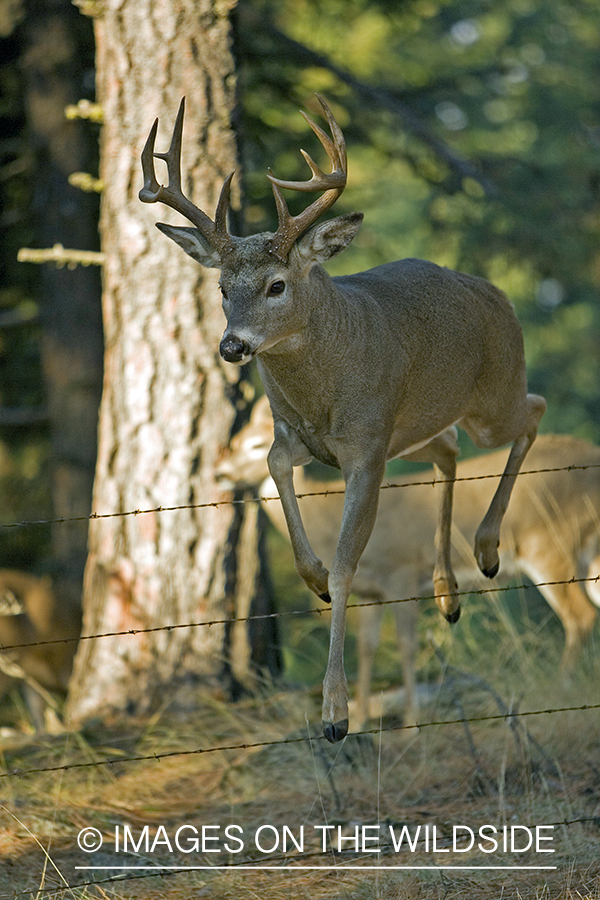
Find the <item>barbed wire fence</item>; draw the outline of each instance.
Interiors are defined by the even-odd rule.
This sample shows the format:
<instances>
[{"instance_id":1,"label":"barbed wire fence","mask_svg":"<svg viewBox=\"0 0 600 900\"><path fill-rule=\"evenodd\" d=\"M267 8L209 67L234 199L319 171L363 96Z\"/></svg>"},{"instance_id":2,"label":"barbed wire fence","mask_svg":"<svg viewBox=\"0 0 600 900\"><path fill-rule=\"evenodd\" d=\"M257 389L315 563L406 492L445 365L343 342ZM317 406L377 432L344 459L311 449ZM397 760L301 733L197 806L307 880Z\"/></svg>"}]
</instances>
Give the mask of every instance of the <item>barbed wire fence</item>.
<instances>
[{"instance_id":1,"label":"barbed wire fence","mask_svg":"<svg viewBox=\"0 0 600 900\"><path fill-rule=\"evenodd\" d=\"M51 518L7 523L0 523L0 529L5 529L60 524L74 522L143 515L195 509L219 508L223 506L259 503L277 502L278 498L258 495L253 497L200 502L166 506L162 505L142 509L138 508L131 510L100 513L94 511L87 515ZM421 486L435 486L448 483L469 482L501 478L503 473L469 476L458 476L452 479L442 479L430 478L425 480L405 482L384 482L379 489L383 490ZM531 475L600 468L600 462L585 465L573 464L565 466L542 468L522 471L518 473L507 473L507 477L519 477ZM298 499L320 496L330 496L344 494L345 488L335 488L295 494Z\"/></svg>"},{"instance_id":2,"label":"barbed wire fence","mask_svg":"<svg viewBox=\"0 0 600 900\"><path fill-rule=\"evenodd\" d=\"M108 759L79 762L20 770L16 769L0 773L0 779L21 778L36 774L112 766L136 762L157 761L180 756L198 756L229 751L254 750L262 748L326 740L323 734L296 736L281 739L252 742L241 742L211 747L202 747L186 750L173 750L127 757L120 755ZM600 703L575 706L554 707L525 711L510 711L494 714L427 721L410 725L391 725L356 731L352 733L355 737L373 735L398 731L419 731L434 727L445 727L475 723L509 721L529 717L550 715L559 713L592 711L600 709Z\"/></svg>"},{"instance_id":3,"label":"barbed wire fence","mask_svg":"<svg viewBox=\"0 0 600 900\"><path fill-rule=\"evenodd\" d=\"M195 622L173 623L166 625L90 634L83 634L78 637L67 637L0 645L0 653L6 653L14 650L131 635L149 634L164 631L240 623L248 623L252 621L327 614L330 610L329 606L306 609L206 620ZM216 508L241 504L274 502L278 497L257 496L166 506L102 513L92 512L86 516L61 517L5 523L0 523L0 529L23 528L80 521L135 516L201 508ZM600 580L600 573L579 578L575 573L571 578L562 580L491 586L487 588L475 587L457 593L459 597L507 592L515 590L527 590L571 584L597 584ZM479 481L500 478L503 473L487 474L459 477L449 480L432 478L402 482L386 482L381 485L381 490L422 486L435 486L449 482ZM418 594L407 597L384 600L378 599L348 604L348 608L360 608L372 606L391 606L399 603L435 600L435 595ZM514 477L600 468L600 463L589 463L524 470ZM331 496L345 493L344 487L296 494L298 499L317 496Z\"/></svg>"},{"instance_id":4,"label":"barbed wire fence","mask_svg":"<svg viewBox=\"0 0 600 900\"><path fill-rule=\"evenodd\" d=\"M0 772L0 780L20 778L42 774L163 760L169 758L263 749L324 739L322 734L252 742L235 742L218 746L200 747L126 756L121 755L105 759L23 769L15 768ZM389 725L353 732L357 736L370 736L402 730L420 732L425 729L458 726L465 727L473 723L514 722L523 718L571 713L584 713L600 710L600 703L586 703L579 705L554 707L521 711L510 710L493 714L440 719L408 725ZM324 607L193 622L84 635L77 638L61 638L6 645L0 644L0 653L41 646L181 629L250 622L254 620L325 614L330 607ZM186 504L107 512L92 512L87 516L62 517L4 523L0 523L0 530L59 524L70 522L163 513L189 509L214 508L231 505L274 502L278 498L256 496ZM121 884L126 881L159 876L164 877L184 874L185 868L170 870L157 865L149 872L113 876L49 888L36 887L36 895L49 897L95 885ZM459 592L459 596L477 595L571 584L599 583L600 573L579 578L575 573L567 580L476 588ZM349 604L349 608L433 600L433 595L420 595L387 600L376 600ZM573 464L565 466L525 470L519 476L600 468L600 462L585 465ZM382 490L404 488L419 485L435 486L445 483L444 479L424 478L405 482L387 482L381 485ZM550 825L567 828L579 824L591 823L600 827L600 816L593 815L562 819ZM344 494L344 488L335 487L297 495L298 498ZM453 481L475 481L500 478L502 473L456 477ZM279 859L270 857L270 861L286 863L285 871L294 872L294 867L288 855ZM312 854L300 854L293 862L310 860ZM251 861L245 868L260 868L257 860ZM31 891L14 892L15 899ZM321 859L323 854L313 854Z\"/></svg>"},{"instance_id":5,"label":"barbed wire fence","mask_svg":"<svg viewBox=\"0 0 600 900\"><path fill-rule=\"evenodd\" d=\"M167 625L144 628L133 628L120 631L106 632L95 634L84 634L78 637L67 637L5 645L0 643L0 653L21 649L60 644L75 643L82 641L131 635L138 635L183 629L252 622L262 620L314 615L321 616L330 613L330 606L291 610L273 613L253 614L247 616L216 619L195 622L175 623ZM594 576L574 577L564 580L515 584L485 588L475 588L457 592L457 596L462 597L507 592L515 590L527 590L572 584L599 583L600 574ZM348 609L376 606L385 607L407 602L409 603L435 600L435 595L418 594L410 597L367 601L346 604Z\"/></svg>"},{"instance_id":6,"label":"barbed wire fence","mask_svg":"<svg viewBox=\"0 0 600 900\"><path fill-rule=\"evenodd\" d=\"M181 629L250 622L259 620L325 614L330 611L330 606L319 608L306 609L181 623L100 633L5 645L0 642L0 653L13 650L121 636L146 634ZM277 502L278 497L258 496L175 505L153 507L103 513L93 512L85 516L60 517L7 523L0 523L0 529L29 527L153 514L193 509L218 508L225 506ZM579 578L575 573L570 579L516 584L483 588L473 587L469 590L459 591L458 596L480 595L574 584L599 583L600 573ZM469 482L501 478L502 473L468 476L458 476L453 479L438 479L434 477L422 480L405 482L384 482L379 490L397 489L418 486L435 486L450 482ZM362 601L358 603L349 603L347 608L359 608L373 606L391 606L399 603L435 600L435 595L418 594L408 597L385 600ZM600 468L600 463L540 468L522 471L510 477L515 477ZM337 488L295 494L298 499L319 496L331 496L345 494L344 488Z\"/></svg>"}]
</instances>

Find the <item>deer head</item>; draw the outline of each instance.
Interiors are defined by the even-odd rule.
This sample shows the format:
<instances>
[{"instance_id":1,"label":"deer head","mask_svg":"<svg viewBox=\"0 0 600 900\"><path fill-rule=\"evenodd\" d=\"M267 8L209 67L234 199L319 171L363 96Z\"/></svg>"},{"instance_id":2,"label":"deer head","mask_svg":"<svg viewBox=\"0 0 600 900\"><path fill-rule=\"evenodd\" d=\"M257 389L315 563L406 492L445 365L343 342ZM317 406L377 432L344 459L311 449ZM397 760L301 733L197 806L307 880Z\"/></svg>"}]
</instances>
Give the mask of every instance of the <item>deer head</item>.
<instances>
[{"instance_id":1,"label":"deer head","mask_svg":"<svg viewBox=\"0 0 600 900\"><path fill-rule=\"evenodd\" d=\"M229 447L222 454L216 470L216 478L221 487L227 490L258 487L269 475L267 460L269 449L273 443L274 425L268 399L265 394L254 403L249 422L231 438Z\"/></svg>"},{"instance_id":2,"label":"deer head","mask_svg":"<svg viewBox=\"0 0 600 900\"><path fill-rule=\"evenodd\" d=\"M275 178L269 170L278 216L278 231L247 237L237 237L230 234L227 227L230 185L234 172L223 183L214 221L184 196L181 186L180 158L184 113L184 99L180 105L169 150L158 154L154 149L159 120L154 122L142 154L144 186L138 195L143 202L162 202L186 217L195 227L186 227L157 223L157 227L202 266L222 269L220 282L227 325L220 346L220 353L226 361L238 364L246 363L255 355L303 332L310 314L310 298L317 292L317 284L311 273L314 267L345 249L357 232L363 216L357 213L338 217L316 226L317 218L333 206L345 187L347 175L346 149L343 135L324 99L317 96L331 130L331 138L303 112L304 117L323 145L331 164L332 172L326 175L305 151L301 151L312 173L311 179L304 182L286 181ZM282 189L324 193L297 216L291 216L282 194ZM159 185L154 168L154 157L167 162L168 186Z\"/></svg>"}]
</instances>

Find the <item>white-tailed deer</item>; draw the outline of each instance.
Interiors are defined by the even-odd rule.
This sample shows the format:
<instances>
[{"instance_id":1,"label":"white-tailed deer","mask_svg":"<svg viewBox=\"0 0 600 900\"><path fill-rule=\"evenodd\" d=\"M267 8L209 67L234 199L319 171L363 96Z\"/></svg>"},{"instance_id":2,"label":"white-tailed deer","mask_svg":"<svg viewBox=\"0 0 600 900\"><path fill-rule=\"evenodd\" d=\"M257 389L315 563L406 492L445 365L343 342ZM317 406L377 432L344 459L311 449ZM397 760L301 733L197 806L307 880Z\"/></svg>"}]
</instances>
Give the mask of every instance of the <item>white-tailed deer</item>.
<instances>
[{"instance_id":1,"label":"white-tailed deer","mask_svg":"<svg viewBox=\"0 0 600 900\"><path fill-rule=\"evenodd\" d=\"M219 349L224 360L241 365L255 357L274 416L274 439L267 461L282 501L298 571L315 594L332 603L329 659L323 687L323 728L328 741L340 741L348 731L348 698L343 656L347 600L358 563L373 528L386 461L399 455L431 461L444 480L435 544L434 586L439 609L450 622L457 621L460 607L450 557L452 490L458 449L454 426L460 424L479 447L494 447L514 441L506 470L475 537L475 556L482 571L491 578L498 570L499 531L516 475L535 437L546 401L527 392L522 335L514 310L504 295L486 281L410 258L353 275L331 278L320 264L346 248L357 232L363 217L360 213L341 216L310 228L338 199L346 183L346 153L343 135L325 101L318 97L333 139L305 116L327 152L333 171L325 175L307 154L303 154L313 174L309 182L283 182L270 175L280 223L276 232L236 238L226 230L231 175L224 181L214 222L182 193L180 164L183 111L182 102L168 153L155 153L156 120L141 156L145 180L139 198L148 203L160 201L185 216L195 227L157 226L203 266L220 268L226 328ZM329 573L312 550L303 527L293 486L293 468L313 457L341 469L346 485L344 510L336 552ZM290 216L281 189L325 192L296 217ZM168 186L159 185L154 170L154 156L167 161Z\"/></svg>"},{"instance_id":2,"label":"white-tailed deer","mask_svg":"<svg viewBox=\"0 0 600 900\"><path fill-rule=\"evenodd\" d=\"M600 448L567 436L539 436L528 456L528 471L566 467L559 471L519 475L501 530L501 571L504 582L520 573L541 584L539 589L564 626L565 638L562 667L570 670L596 621L596 613L585 592L600 607L597 583L571 583L572 578L600 575L600 561L596 556L600 547ZM360 561L351 590L365 601L387 601L431 594L431 573L434 562L433 544L436 526L437 487L421 483L429 478L427 472L400 478L408 487L381 490L376 523ZM225 488L257 488L267 514L280 533L289 534L275 484L268 474L267 455L273 440L273 421L266 396L257 400L248 423L233 438L218 467L217 478ZM476 565L469 548L494 490L495 479L460 481L501 474L506 462L507 451L498 451L457 464L453 517L453 568L462 589L478 581ZM328 559L334 557L344 506L343 481L322 482L301 467L295 475L295 488L301 496L299 504L309 540ZM361 726L367 722L373 660L379 641L383 606L375 605L361 608L358 635L359 673L357 695L358 716ZM414 663L417 643L415 602L392 603L405 687L404 721L411 724L416 718ZM591 467L567 470L569 466Z\"/></svg>"},{"instance_id":3,"label":"white-tailed deer","mask_svg":"<svg viewBox=\"0 0 600 900\"><path fill-rule=\"evenodd\" d=\"M81 626L81 610L78 602L69 598L57 599L50 576L39 577L15 570L0 569L0 698L16 682L22 682L34 725L38 728L44 728L44 714L48 705L44 697L46 691L66 691L71 672ZM3 650L12 646L54 640L60 642Z\"/></svg>"}]
</instances>

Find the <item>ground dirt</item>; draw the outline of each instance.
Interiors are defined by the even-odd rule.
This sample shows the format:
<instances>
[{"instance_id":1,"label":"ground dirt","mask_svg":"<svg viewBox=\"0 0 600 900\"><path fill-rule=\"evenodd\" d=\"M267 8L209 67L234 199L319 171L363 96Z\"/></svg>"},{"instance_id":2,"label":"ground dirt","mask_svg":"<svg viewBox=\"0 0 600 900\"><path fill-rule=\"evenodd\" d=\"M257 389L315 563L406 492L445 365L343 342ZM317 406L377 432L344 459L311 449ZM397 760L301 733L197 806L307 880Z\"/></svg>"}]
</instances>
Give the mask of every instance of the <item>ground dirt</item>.
<instances>
[{"instance_id":1,"label":"ground dirt","mask_svg":"<svg viewBox=\"0 0 600 900\"><path fill-rule=\"evenodd\" d=\"M333 747L318 734L318 691L286 690L231 705L200 698L197 713L178 718L167 710L147 722L93 725L84 732L37 738L16 750L5 750L0 771L0 898L93 897L140 900L206 898L218 900L352 898L499 900L503 898L600 898L600 718L597 667L593 658L585 672L566 686L539 673L517 692L504 677L491 685L484 677L448 669L435 703L421 711L419 728L401 729L399 721L385 720ZM531 715L522 713L585 705L591 708ZM323 851L324 825L331 840ZM102 838L102 847L92 851L92 842ZM405 827L401 848L393 846ZM497 846L483 839L495 835Z\"/></svg>"}]
</instances>

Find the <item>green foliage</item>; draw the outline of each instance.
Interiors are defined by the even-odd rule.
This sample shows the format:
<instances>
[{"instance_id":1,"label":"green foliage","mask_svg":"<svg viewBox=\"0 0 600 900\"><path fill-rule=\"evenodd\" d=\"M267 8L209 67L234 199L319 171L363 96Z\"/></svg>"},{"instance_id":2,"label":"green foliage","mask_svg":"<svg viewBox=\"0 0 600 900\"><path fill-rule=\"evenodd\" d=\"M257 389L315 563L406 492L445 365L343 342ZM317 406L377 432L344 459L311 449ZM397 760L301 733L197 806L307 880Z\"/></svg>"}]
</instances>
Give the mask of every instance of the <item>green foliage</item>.
<instances>
[{"instance_id":1,"label":"green foliage","mask_svg":"<svg viewBox=\"0 0 600 900\"><path fill-rule=\"evenodd\" d=\"M0 338L0 486L1 523L9 523L49 517L51 507L48 462L48 427L43 410L45 402L40 356L41 331L35 281L30 268L16 261L19 248L32 243L32 221L28 213L32 198L35 170L34 156L25 132L26 117L23 74L20 65L21 48L18 36L11 31L23 19L20 3L4 3L0 12ZM49 527L39 527L32 529L0 527L0 567L26 568L35 565L48 549Z\"/></svg>"},{"instance_id":2,"label":"green foliage","mask_svg":"<svg viewBox=\"0 0 600 900\"><path fill-rule=\"evenodd\" d=\"M47 438L29 432L27 442L15 429L9 439L0 440L0 499L2 506L2 516L0 528L0 553L1 567L22 569L35 566L46 551L50 541L50 526L42 525L27 528L13 527L13 523L25 521L47 519L50 512L49 487L50 475L48 462L49 454ZM3 527L5 523L11 523L11 527Z\"/></svg>"},{"instance_id":3,"label":"green foliage","mask_svg":"<svg viewBox=\"0 0 600 900\"><path fill-rule=\"evenodd\" d=\"M240 4L237 27L241 90L243 153L247 168L248 225L253 230L273 226L274 209L266 174L268 164L283 178L306 178L298 147L320 152L295 108L318 110L310 95L316 90L326 94L346 135L349 147L350 181L338 211L362 208L367 217L353 249L337 261L331 272L353 270L413 254L489 278L509 294L523 323L531 388L546 395L550 406L542 428L600 440L599 340L600 152L600 6L589 0L410 0L398 4L383 0L256 0ZM289 196L292 212L302 205L303 197Z\"/></svg>"}]
</instances>

